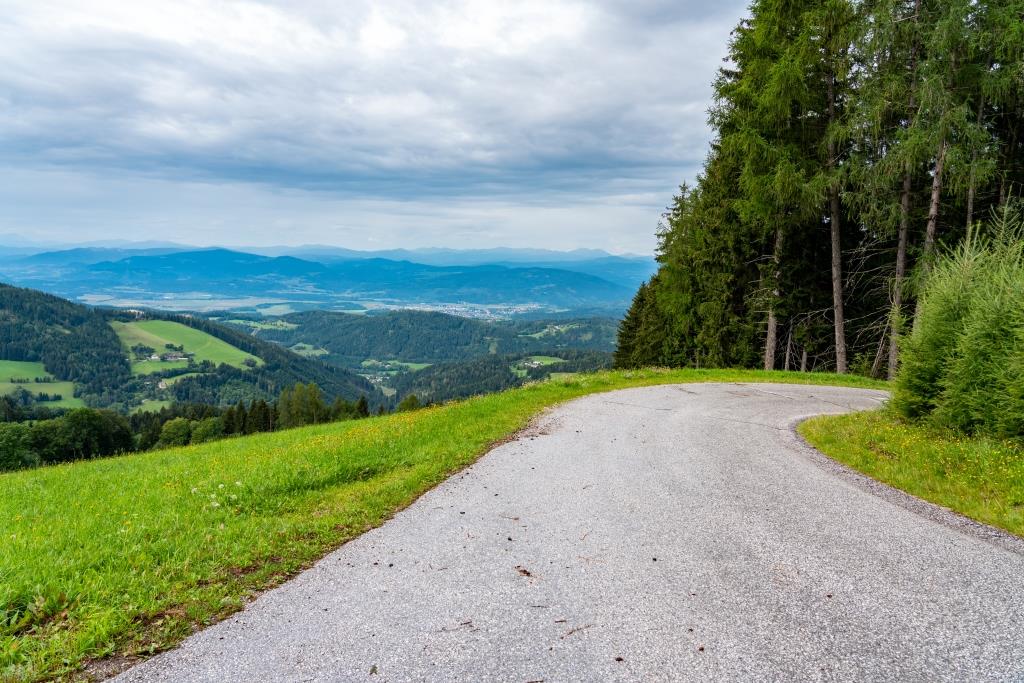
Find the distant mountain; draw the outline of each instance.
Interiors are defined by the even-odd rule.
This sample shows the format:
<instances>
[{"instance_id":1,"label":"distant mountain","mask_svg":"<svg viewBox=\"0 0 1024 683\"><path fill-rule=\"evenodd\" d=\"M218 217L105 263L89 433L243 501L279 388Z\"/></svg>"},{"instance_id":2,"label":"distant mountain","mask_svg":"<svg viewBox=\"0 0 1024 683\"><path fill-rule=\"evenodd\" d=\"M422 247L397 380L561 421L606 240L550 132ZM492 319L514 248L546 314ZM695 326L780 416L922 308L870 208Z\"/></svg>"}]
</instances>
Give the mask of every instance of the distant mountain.
<instances>
[{"instance_id":1,"label":"distant mountain","mask_svg":"<svg viewBox=\"0 0 1024 683\"><path fill-rule=\"evenodd\" d=\"M551 268L593 275L635 290L643 282L650 278L657 269L657 262L652 256L613 255L601 250L581 249L570 251L557 251L538 249L497 248L489 249L430 249L359 251L329 247L301 247L293 249L284 248L264 250L254 249L249 251L269 255L290 255L307 260L331 263L336 261L378 259L407 261L426 265L449 266L497 265L512 268Z\"/></svg>"},{"instance_id":2,"label":"distant mountain","mask_svg":"<svg viewBox=\"0 0 1024 683\"><path fill-rule=\"evenodd\" d=\"M149 256L175 253L182 250L171 247L141 249L135 248L130 249L106 247L77 247L72 249L35 253L18 259L18 263L29 265L46 265L93 264L108 261L113 261L138 256Z\"/></svg>"},{"instance_id":3,"label":"distant mountain","mask_svg":"<svg viewBox=\"0 0 1024 683\"><path fill-rule=\"evenodd\" d=\"M134 305L160 306L160 302L185 297L240 300L247 299L297 303L305 307L329 308L341 301L372 301L389 305L453 303L514 306L527 304L550 309L599 308L622 311L633 295L634 281L647 267L628 260L623 268L617 257L562 262L563 267L518 264L442 266L379 258L365 258L321 262L289 256L267 256L222 249L184 251L150 250L127 253L119 250L77 249L0 262L0 274L19 285L29 286L72 298L88 296L99 302L106 296L142 302Z\"/></svg>"},{"instance_id":4,"label":"distant mountain","mask_svg":"<svg viewBox=\"0 0 1024 683\"><path fill-rule=\"evenodd\" d=\"M310 245L299 247L248 248L241 250L272 256L289 255L310 260L325 261L371 259L403 260L428 265L456 265L461 266L503 263L536 264L555 262L573 262L605 258L613 255L602 250L590 249L579 249L568 251L560 251L540 249L498 247L486 249L466 249L432 248L379 250L362 251L328 246ZM629 256L621 258L644 258Z\"/></svg>"}]
</instances>

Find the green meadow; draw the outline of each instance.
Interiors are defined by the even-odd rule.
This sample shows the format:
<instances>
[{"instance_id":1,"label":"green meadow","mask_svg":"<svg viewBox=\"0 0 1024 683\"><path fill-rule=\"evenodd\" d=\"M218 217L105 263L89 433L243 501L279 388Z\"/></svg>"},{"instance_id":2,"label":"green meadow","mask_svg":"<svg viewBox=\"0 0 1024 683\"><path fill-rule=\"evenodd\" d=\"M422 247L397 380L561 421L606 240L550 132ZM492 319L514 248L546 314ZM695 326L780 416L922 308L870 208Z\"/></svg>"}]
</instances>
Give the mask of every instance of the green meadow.
<instances>
[{"instance_id":1,"label":"green meadow","mask_svg":"<svg viewBox=\"0 0 1024 683\"><path fill-rule=\"evenodd\" d=\"M62 399L58 401L47 401L43 405L54 408L73 408L84 407L84 402L80 399L74 397L75 385L71 382L56 381L45 370L42 363L38 362L16 361L0 361L0 395L12 394L19 389L24 389L33 394L43 393L61 395ZM36 383L35 379L46 379L50 381ZM26 383L16 382L11 380L30 380Z\"/></svg>"},{"instance_id":2,"label":"green meadow","mask_svg":"<svg viewBox=\"0 0 1024 683\"><path fill-rule=\"evenodd\" d=\"M185 352L192 354L196 362L209 361L216 365L225 364L244 369L247 359L262 364L260 359L206 333L176 322L161 320L151 320L128 323L117 321L111 323L126 350L139 344L151 347L159 354L165 352L167 344L184 347ZM165 361L132 361L132 373L138 375L148 374L162 370L183 368L188 367L187 361Z\"/></svg>"}]
</instances>

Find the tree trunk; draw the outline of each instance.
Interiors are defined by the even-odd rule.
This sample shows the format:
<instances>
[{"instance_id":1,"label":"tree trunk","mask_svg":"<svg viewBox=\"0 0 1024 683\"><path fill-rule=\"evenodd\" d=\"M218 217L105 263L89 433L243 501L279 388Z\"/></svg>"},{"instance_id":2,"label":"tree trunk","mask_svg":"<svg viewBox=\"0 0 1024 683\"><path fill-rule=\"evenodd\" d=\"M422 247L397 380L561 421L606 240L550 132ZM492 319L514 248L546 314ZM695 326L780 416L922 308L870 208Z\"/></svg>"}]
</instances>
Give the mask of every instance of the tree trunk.
<instances>
[{"instance_id":1,"label":"tree trunk","mask_svg":"<svg viewBox=\"0 0 1024 683\"><path fill-rule=\"evenodd\" d=\"M805 347L802 351L801 361L800 372L806 372L807 368L808 354Z\"/></svg>"},{"instance_id":2,"label":"tree trunk","mask_svg":"<svg viewBox=\"0 0 1024 683\"><path fill-rule=\"evenodd\" d=\"M842 374L847 373L847 359L845 337L845 326L843 302L842 261L840 225L840 201L838 191L834 189L831 194L830 202L831 208L831 218L830 223L832 256L831 260L835 341L836 365L836 372Z\"/></svg>"},{"instance_id":3,"label":"tree trunk","mask_svg":"<svg viewBox=\"0 0 1024 683\"><path fill-rule=\"evenodd\" d=\"M937 225L942 188L944 163L948 145L944 136L940 143L935 163L928 217L923 251L924 267L926 273L930 270L935 248Z\"/></svg>"},{"instance_id":4,"label":"tree trunk","mask_svg":"<svg viewBox=\"0 0 1024 683\"><path fill-rule=\"evenodd\" d=\"M898 366L898 342L901 329L903 282L906 270L906 260L908 241L910 201L912 186L912 176L909 163L904 178L901 199L901 208L896 263L896 269L893 287L891 317L889 325L891 330L888 369L887 377L894 380Z\"/></svg>"},{"instance_id":5,"label":"tree trunk","mask_svg":"<svg viewBox=\"0 0 1024 683\"><path fill-rule=\"evenodd\" d=\"M773 261L773 271L772 275L773 285L768 313L767 330L764 353L764 370L774 370L777 344L778 323L775 310L780 294L780 279L781 275L779 269L781 254L783 235L781 226L776 228L775 239L772 261Z\"/></svg>"},{"instance_id":6,"label":"tree trunk","mask_svg":"<svg viewBox=\"0 0 1024 683\"><path fill-rule=\"evenodd\" d=\"M836 373L843 374L847 373L847 359L845 337L845 326L843 300L842 260L839 186L834 178L830 192L831 271L833 298L836 368ZM834 74L830 74L828 80L828 112L830 128L835 118L835 94L834 90L835 78ZM828 168L833 172L837 164L835 144L830 139L828 145Z\"/></svg>"},{"instance_id":7,"label":"tree trunk","mask_svg":"<svg viewBox=\"0 0 1024 683\"><path fill-rule=\"evenodd\" d=\"M785 363L784 368L787 372L791 370L792 339L792 321L789 326L785 355Z\"/></svg>"},{"instance_id":8,"label":"tree trunk","mask_svg":"<svg viewBox=\"0 0 1024 683\"><path fill-rule=\"evenodd\" d=\"M887 376L889 380L894 379L898 368L898 343L901 330L903 283L906 271L906 261L909 232L909 217L913 169L912 164L908 160L904 175L900 206L900 217L895 276L893 286L893 298L890 323L890 340ZM910 54L910 67L911 79L908 103L908 111L911 122L915 118L916 100L917 39L915 35ZM921 0L915 0L914 17L915 28L919 20Z\"/></svg>"},{"instance_id":9,"label":"tree trunk","mask_svg":"<svg viewBox=\"0 0 1024 683\"><path fill-rule=\"evenodd\" d=\"M977 160L977 150L972 150L971 163L967 201L966 214L966 226L969 233L972 226L976 191L976 171L975 167ZM976 123L980 127L983 119L984 103L984 96L982 95L979 99L977 119Z\"/></svg>"},{"instance_id":10,"label":"tree trunk","mask_svg":"<svg viewBox=\"0 0 1024 683\"><path fill-rule=\"evenodd\" d=\"M876 378L880 375L882 362L885 354L886 342L888 334L888 320L883 328L880 338L875 358L870 371L870 375L872 378Z\"/></svg>"}]
</instances>

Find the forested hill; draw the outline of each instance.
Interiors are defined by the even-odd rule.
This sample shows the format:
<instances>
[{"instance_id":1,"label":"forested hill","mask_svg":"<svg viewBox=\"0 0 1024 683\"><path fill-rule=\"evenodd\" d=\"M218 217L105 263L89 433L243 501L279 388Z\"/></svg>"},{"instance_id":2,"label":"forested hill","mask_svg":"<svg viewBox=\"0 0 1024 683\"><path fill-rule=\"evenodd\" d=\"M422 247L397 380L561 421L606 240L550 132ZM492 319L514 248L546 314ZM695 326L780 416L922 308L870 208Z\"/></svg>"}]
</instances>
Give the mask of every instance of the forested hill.
<instances>
[{"instance_id":1,"label":"forested hill","mask_svg":"<svg viewBox=\"0 0 1024 683\"><path fill-rule=\"evenodd\" d=\"M351 401L365 395L375 405L384 401L378 390L364 379L348 371L291 352L274 344L201 318L93 309L45 293L0 284L0 359L8 376L0 385L3 393L20 392L23 401L52 400L50 386L73 386L74 398L94 407L111 407L128 410L145 400L202 402L215 405L234 403L240 400L273 399L286 387L299 383L316 382L329 398L340 397ZM73 397L61 396L62 402Z\"/></svg>"},{"instance_id":2,"label":"forested hill","mask_svg":"<svg viewBox=\"0 0 1024 683\"><path fill-rule=\"evenodd\" d=\"M103 313L42 292L0 284L0 360L32 362L41 362L47 371L60 380L70 381L76 384L82 396L100 404L112 388L129 384L131 380L131 371L118 339Z\"/></svg>"},{"instance_id":3,"label":"forested hill","mask_svg":"<svg viewBox=\"0 0 1024 683\"><path fill-rule=\"evenodd\" d=\"M360 315L323 311L310 311L286 315L269 323L236 321L236 324L255 326L258 337L290 347L300 344L324 351L326 360L344 366L355 365L367 359L388 359L419 363L430 363L465 360L485 356L569 349L612 351L615 342L616 322L609 318L593 318L559 321L486 321L434 312L405 310L375 315Z\"/></svg>"},{"instance_id":4,"label":"forested hill","mask_svg":"<svg viewBox=\"0 0 1024 683\"><path fill-rule=\"evenodd\" d=\"M915 285L931 265L942 244L953 244L1020 194L1024 175L1024 11L1020 3L988 0L885 0L869 3L846 0L755 1L732 35L728 62L716 78L710 122L716 133L705 166L694 187L682 187L660 233L660 270L637 294L621 328L616 363L623 367L648 365L749 366L848 370L892 376L897 366L900 332L908 330L915 311Z\"/></svg>"}]
</instances>

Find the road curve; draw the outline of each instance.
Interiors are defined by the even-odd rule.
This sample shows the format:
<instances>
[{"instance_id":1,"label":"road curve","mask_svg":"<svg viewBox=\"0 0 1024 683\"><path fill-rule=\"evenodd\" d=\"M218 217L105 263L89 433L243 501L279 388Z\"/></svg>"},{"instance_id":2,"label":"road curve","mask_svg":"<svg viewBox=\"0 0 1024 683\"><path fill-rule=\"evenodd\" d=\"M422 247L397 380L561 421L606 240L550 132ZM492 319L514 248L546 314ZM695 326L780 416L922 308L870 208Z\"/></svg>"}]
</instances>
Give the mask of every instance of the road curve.
<instances>
[{"instance_id":1,"label":"road curve","mask_svg":"<svg viewBox=\"0 0 1024 683\"><path fill-rule=\"evenodd\" d=\"M881 392L828 387L748 384L693 384L627 390L586 397L550 411L523 437L495 449L470 468L427 494L386 524L347 544L284 586L262 595L243 611L121 675L119 681L595 681L1024 680L1024 551L1018 541L853 476L805 446L791 428L803 416L868 408L885 398Z\"/></svg>"}]
</instances>

